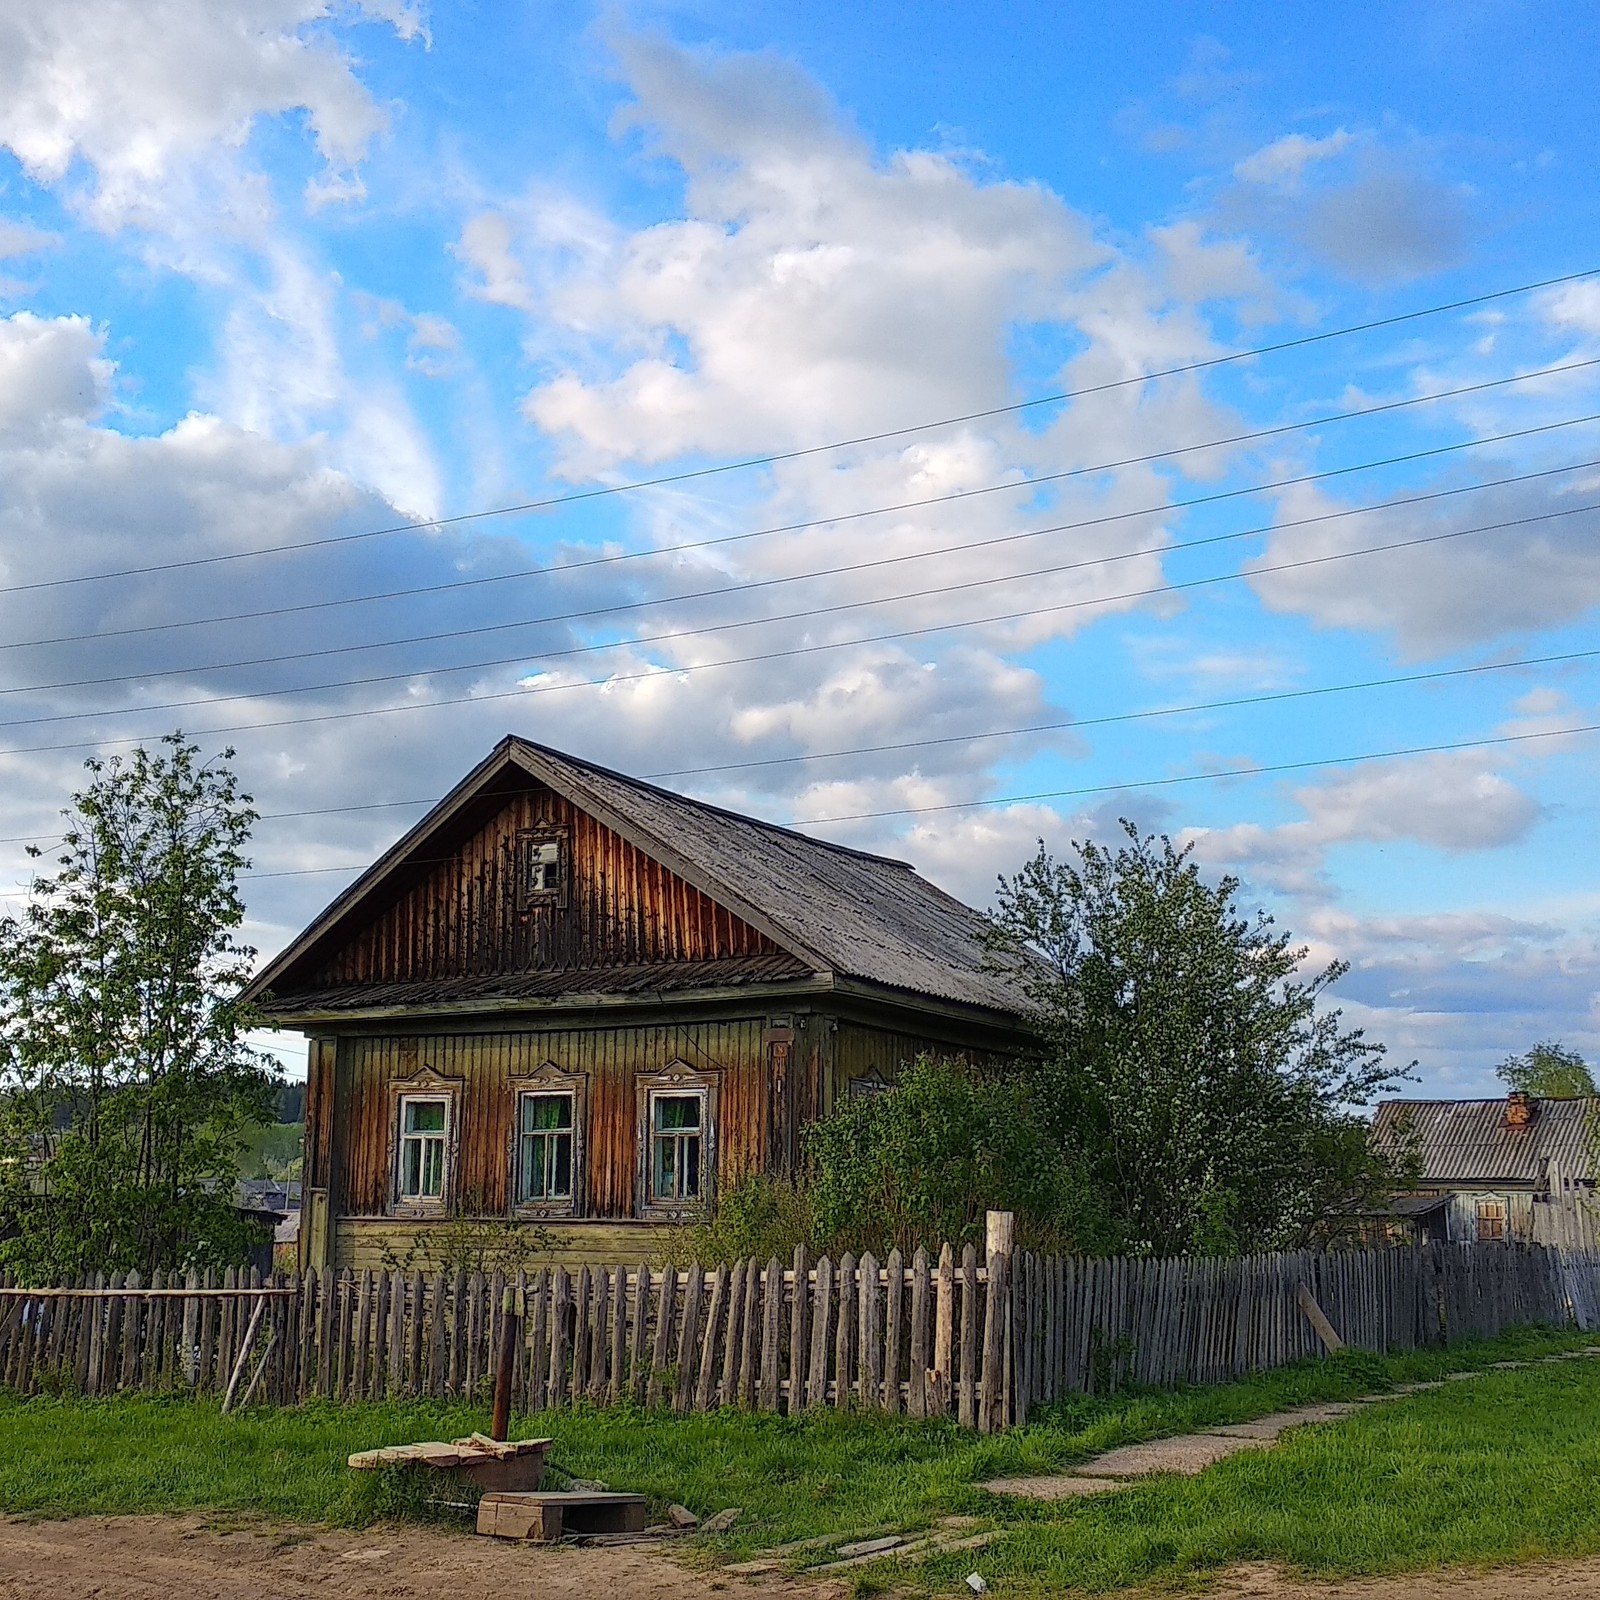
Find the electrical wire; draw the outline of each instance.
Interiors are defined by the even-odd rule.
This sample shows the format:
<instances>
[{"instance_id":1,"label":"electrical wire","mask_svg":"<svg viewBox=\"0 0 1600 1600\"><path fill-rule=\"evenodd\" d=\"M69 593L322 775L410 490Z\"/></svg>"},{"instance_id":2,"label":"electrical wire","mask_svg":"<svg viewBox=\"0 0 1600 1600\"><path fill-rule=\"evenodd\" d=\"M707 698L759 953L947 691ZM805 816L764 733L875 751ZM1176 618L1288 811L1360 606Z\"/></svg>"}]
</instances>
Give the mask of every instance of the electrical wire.
<instances>
[{"instance_id":1,"label":"electrical wire","mask_svg":"<svg viewBox=\"0 0 1600 1600\"><path fill-rule=\"evenodd\" d=\"M513 621L251 659L160 671L164 677L421 643L558 622L579 621L694 600L748 592L793 582L1009 544L1055 533L1077 531L1145 517L1161 517L1192 508L1295 487L1439 455L1600 421L1600 411L1512 432L1486 436L1430 449L1113 513L802 573ZM554 568L540 568L367 595L226 614L17 641L0 641L0 651L86 643L176 631L228 622L263 619L380 600L415 597L540 576L563 575L593 565L649 556L672 555L692 546L681 545L604 557ZM1593 460L1389 500L1329 515L1358 514L1363 511L1422 502L1584 469L1598 464ZM734 539L749 539L930 504L934 499L727 536ZM126 673L110 677L0 689L0 695L123 681Z\"/></svg>"},{"instance_id":2,"label":"electrical wire","mask_svg":"<svg viewBox=\"0 0 1600 1600\"><path fill-rule=\"evenodd\" d=\"M998 729L984 729L888 744L876 744L655 771L639 775L642 781L707 775L862 756L895 753L989 740L1137 722L1174 716L1242 708L1347 693L1578 662L1600 657L1600 648L1349 682L1091 716ZM256 821L270 822L435 805L437 795L410 799L260 813ZM25 835L0 837L0 844L59 842L60 836Z\"/></svg>"},{"instance_id":3,"label":"electrical wire","mask_svg":"<svg viewBox=\"0 0 1600 1600\"><path fill-rule=\"evenodd\" d=\"M1175 775L938 804L889 808L871 811L799 819L787 825L790 829L909 816L931 815L1009 805L1233 779L1250 778L1322 768L1518 744L1537 740L1600 732L1600 723L1570 727L1334 756L1197 773ZM372 862L340 866L243 873L239 877L256 879L297 877L368 870ZM439 863L453 858L420 858L418 864Z\"/></svg>"},{"instance_id":4,"label":"electrical wire","mask_svg":"<svg viewBox=\"0 0 1600 1600\"><path fill-rule=\"evenodd\" d=\"M1248 580L1264 575L1441 543L1476 534L1500 531L1600 511L1600 501L1524 517L1231 572L960 621L938 623L850 639L820 641L792 648L662 669L677 675L988 626ZM118 717L226 703L244 698L256 701L343 688L360 687L524 662L529 658L526 653L437 669L419 669L284 688L88 710L0 720L0 729L41 726L76 720ZM1102 558L865 601L853 601L797 612L729 622L713 628L654 636L641 640L607 641L537 653L540 663L580 655L788 621L796 621L1002 583L1053 575L1150 552L1131 552L1120 558ZM531 685L511 691L407 704L344 715L377 715L392 711L617 684L660 675L657 669L566 683ZM57 746L15 748L10 754ZM289 720L316 722L320 716Z\"/></svg>"},{"instance_id":5,"label":"electrical wire","mask_svg":"<svg viewBox=\"0 0 1600 1600\"><path fill-rule=\"evenodd\" d=\"M490 517L521 514L600 497L670 484L903 435L1037 405L1042 405L1200 368L1188 367L1135 376L1079 391L1073 391L930 424L820 446L644 480L442 518L422 519L357 533L212 555L1 586L0 595L30 592L85 583L201 567L279 553L340 545L390 535L421 532ZM1037 486L1104 471L1168 459L1179 455L1244 443L1289 432L1474 393L1593 366L1600 358L1591 358L1514 375L1510 377L1261 430L1138 457L1100 463L947 497L951 499L1017 487ZM1233 360L1293 346L1294 342L1227 357ZM1385 321L1313 337L1340 337L1340 333L1387 325ZM1514 294L1549 285L1543 283L1501 293ZM1468 301L1436 309L1458 309ZM1593 276L1599 269L1578 276ZM1571 281L1559 278L1548 283Z\"/></svg>"}]
</instances>

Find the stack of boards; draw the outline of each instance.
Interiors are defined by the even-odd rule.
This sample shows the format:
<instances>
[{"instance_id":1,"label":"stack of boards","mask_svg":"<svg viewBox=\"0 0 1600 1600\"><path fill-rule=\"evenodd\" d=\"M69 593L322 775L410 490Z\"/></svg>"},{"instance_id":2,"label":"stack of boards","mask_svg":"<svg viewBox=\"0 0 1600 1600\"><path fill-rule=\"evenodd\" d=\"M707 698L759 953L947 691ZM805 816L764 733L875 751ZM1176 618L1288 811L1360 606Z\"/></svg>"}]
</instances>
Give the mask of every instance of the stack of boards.
<instances>
[{"instance_id":1,"label":"stack of boards","mask_svg":"<svg viewBox=\"0 0 1600 1600\"><path fill-rule=\"evenodd\" d=\"M372 1470L389 1466L417 1465L438 1470L463 1472L475 1485L487 1491L537 1491L543 1479L545 1455L553 1440L497 1441L477 1432L465 1438L448 1442L427 1441L360 1452L348 1457L348 1465L355 1470Z\"/></svg>"}]
</instances>

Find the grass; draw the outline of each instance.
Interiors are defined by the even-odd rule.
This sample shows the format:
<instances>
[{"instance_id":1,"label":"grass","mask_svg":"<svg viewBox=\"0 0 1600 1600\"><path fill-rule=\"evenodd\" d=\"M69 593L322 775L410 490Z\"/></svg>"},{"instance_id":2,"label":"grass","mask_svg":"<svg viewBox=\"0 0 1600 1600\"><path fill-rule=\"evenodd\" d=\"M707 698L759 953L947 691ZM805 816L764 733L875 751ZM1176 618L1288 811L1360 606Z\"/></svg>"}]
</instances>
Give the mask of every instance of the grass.
<instances>
[{"instance_id":1,"label":"grass","mask_svg":"<svg viewBox=\"0 0 1600 1600\"><path fill-rule=\"evenodd\" d=\"M1261 1415L1287 1405L1367 1394L1404 1381L1573 1346L1576 1336L1530 1330L1481 1346L1382 1359L1350 1353L1216 1388L1068 1401L1008 1435L986 1440L948 1424L834 1413L790 1419L733 1413L681 1418L641 1410L583 1410L519 1419L520 1436L554 1435L559 1469L706 1513L735 1504L745 1511L732 1533L709 1547L730 1558L807 1534L874 1528L917 1529L950 1512L979 1516L1005 1534L980 1553L939 1559L911 1574L873 1569L865 1588L891 1575L947 1591L976 1564L995 1589L1104 1592L1134 1584L1181 1584L1242 1560L1271 1560L1318 1574L1343 1575L1600 1550L1600 1361L1563 1363L1488 1376L1364 1411L1341 1425L1293 1433L1272 1450L1237 1455L1196 1479L1158 1479L1100 1500L1040 1503L997 1498L980 1487L985 1478L1062 1470L1113 1445ZM350 1473L343 1463L350 1451L419 1438L459 1436L486 1421L480 1409L415 1403L252 1411L222 1418L214 1405L177 1397L141 1396L104 1400L0 1397L0 1510L37 1515L207 1510L289 1522L351 1525L440 1514L406 1473Z\"/></svg>"}]
</instances>

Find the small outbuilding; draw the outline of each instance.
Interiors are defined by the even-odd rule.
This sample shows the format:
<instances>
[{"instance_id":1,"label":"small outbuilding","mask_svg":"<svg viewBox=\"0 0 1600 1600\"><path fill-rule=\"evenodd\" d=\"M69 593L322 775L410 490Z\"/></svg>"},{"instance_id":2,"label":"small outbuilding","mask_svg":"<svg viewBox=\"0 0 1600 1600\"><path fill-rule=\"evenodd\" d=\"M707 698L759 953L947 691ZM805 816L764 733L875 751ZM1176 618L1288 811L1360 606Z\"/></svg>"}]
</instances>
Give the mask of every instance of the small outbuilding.
<instances>
[{"instance_id":1,"label":"small outbuilding","mask_svg":"<svg viewBox=\"0 0 1600 1600\"><path fill-rule=\"evenodd\" d=\"M1029 1044L1022 994L984 959L982 915L923 880L909 865L716 807L519 738L508 738L262 971L248 993L271 1017L310 1039L299 1257L305 1266L367 1267L408 1254L421 1265L441 1228L464 1217L528 1224L568 1259L633 1262L652 1254L651 1235L693 1213L744 1172L793 1172L805 1127L847 1096L877 1092L920 1052L985 1060L1014 1055Z\"/></svg>"},{"instance_id":2,"label":"small outbuilding","mask_svg":"<svg viewBox=\"0 0 1600 1600\"><path fill-rule=\"evenodd\" d=\"M1565 1245L1592 1245L1595 1239L1595 1160L1600 1102L1592 1098L1540 1099L1516 1091L1502 1098L1469 1100L1393 1100L1379 1104L1371 1136L1381 1149L1414 1159L1420 1166L1414 1191L1393 1200L1392 1218L1421 1242L1538 1242Z\"/></svg>"}]
</instances>

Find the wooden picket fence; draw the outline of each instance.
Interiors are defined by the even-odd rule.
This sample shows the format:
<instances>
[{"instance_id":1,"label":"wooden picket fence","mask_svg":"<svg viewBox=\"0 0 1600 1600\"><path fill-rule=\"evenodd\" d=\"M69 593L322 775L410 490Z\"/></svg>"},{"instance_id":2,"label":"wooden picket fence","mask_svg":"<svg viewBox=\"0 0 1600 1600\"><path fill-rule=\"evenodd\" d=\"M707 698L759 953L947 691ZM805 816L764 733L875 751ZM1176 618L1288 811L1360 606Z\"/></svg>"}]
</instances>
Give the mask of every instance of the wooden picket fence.
<instances>
[{"instance_id":1,"label":"wooden picket fence","mask_svg":"<svg viewBox=\"0 0 1600 1600\"><path fill-rule=\"evenodd\" d=\"M282 1404L428 1396L486 1401L507 1326L515 1330L512 1401L518 1411L626 1402L687 1412L734 1406L779 1413L829 1406L947 1417L991 1433L1026 1418L1032 1406L1076 1393L1221 1381L1321 1352L1327 1343L1306 1302L1343 1343L1382 1353L1450 1342L1532 1322L1593 1326L1600 1317L1600 1255L1535 1246L1494 1245L1270 1255L1231 1260L1076 1259L996 1252L987 1262L970 1246L879 1263L872 1256L739 1262L730 1267L562 1266L516 1275L313 1272L260 1280L252 1274L100 1279L42 1288L0 1282L0 1384L19 1392L181 1390Z\"/></svg>"}]
</instances>

